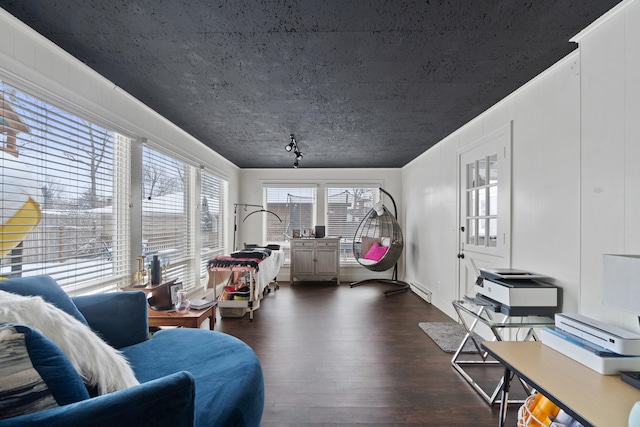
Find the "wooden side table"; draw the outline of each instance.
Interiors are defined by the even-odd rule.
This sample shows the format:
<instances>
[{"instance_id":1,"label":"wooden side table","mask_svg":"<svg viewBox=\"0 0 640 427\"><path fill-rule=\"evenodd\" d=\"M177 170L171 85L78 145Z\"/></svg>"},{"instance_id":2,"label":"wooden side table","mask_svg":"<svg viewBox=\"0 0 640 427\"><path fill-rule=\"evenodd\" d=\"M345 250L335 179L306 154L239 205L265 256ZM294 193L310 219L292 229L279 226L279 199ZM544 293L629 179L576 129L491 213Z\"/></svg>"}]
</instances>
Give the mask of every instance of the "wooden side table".
<instances>
[{"instance_id":1,"label":"wooden side table","mask_svg":"<svg viewBox=\"0 0 640 427\"><path fill-rule=\"evenodd\" d=\"M216 316L217 301L211 306L201 310L191 309L185 313L180 313L176 311L157 311L150 308L148 310L148 323L150 327L173 326L195 328L199 328L205 319L209 318L210 330L213 330Z\"/></svg>"}]
</instances>

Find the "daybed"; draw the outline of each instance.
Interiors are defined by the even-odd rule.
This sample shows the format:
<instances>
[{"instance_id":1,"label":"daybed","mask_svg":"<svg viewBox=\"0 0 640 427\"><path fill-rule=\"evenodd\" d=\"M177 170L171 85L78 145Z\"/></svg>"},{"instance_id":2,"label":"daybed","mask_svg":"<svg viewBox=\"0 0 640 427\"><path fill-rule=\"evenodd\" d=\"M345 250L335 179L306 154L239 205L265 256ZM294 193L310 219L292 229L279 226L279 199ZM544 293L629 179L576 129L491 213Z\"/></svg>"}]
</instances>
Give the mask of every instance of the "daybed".
<instances>
[{"instance_id":1,"label":"daybed","mask_svg":"<svg viewBox=\"0 0 640 427\"><path fill-rule=\"evenodd\" d=\"M91 398L79 376L56 345L30 326L0 324L0 329L9 327L25 336L24 341L31 346L28 352L31 364L46 382L45 392L52 393L57 403L55 407L9 418L2 417L4 393L0 389L0 419L0 426L132 426L259 426L264 404L264 387L262 371L256 355L250 347L232 336L209 330L180 328L159 331L149 339L146 298L143 292L121 292L69 298L53 279L47 276L0 281L0 290L21 295L37 295L80 320L84 321L108 343L121 351L130 363L139 385ZM5 362L11 353L5 350L0 351L0 384L6 389L11 378L1 376L8 375ZM27 400L33 397L26 391L17 395ZM58 364L52 367L52 360Z\"/></svg>"}]
</instances>

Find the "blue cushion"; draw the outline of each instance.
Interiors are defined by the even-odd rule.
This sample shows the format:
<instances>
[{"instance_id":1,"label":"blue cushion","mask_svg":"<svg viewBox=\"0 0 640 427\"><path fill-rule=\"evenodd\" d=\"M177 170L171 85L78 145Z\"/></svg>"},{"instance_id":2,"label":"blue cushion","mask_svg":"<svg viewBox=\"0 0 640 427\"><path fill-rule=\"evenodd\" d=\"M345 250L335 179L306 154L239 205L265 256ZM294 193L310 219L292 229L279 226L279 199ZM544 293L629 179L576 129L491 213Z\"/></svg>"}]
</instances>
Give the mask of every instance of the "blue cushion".
<instances>
[{"instance_id":1,"label":"blue cushion","mask_svg":"<svg viewBox=\"0 0 640 427\"><path fill-rule=\"evenodd\" d=\"M81 401L89 398L87 390L80 376L62 351L51 341L42 335L38 331L27 326L14 324L2 324L0 328L0 393L0 418L8 417L28 413Z\"/></svg>"},{"instance_id":2,"label":"blue cushion","mask_svg":"<svg viewBox=\"0 0 640 427\"><path fill-rule=\"evenodd\" d=\"M145 293L140 291L132 292L113 292L102 294L85 295L73 297L72 301L88 321L91 328L108 343L117 349L127 346L133 345L146 340L149 334L147 313L148 305Z\"/></svg>"},{"instance_id":3,"label":"blue cushion","mask_svg":"<svg viewBox=\"0 0 640 427\"><path fill-rule=\"evenodd\" d=\"M149 340L121 350L130 362L138 379L142 383L182 370L189 372L195 378L196 388L195 402L196 414L195 426L230 426L259 427L264 405L264 382L260 363L255 353L247 344L232 336L220 332L200 329L179 328L159 331Z\"/></svg>"},{"instance_id":4,"label":"blue cushion","mask_svg":"<svg viewBox=\"0 0 640 427\"><path fill-rule=\"evenodd\" d=\"M32 277L15 278L4 280L0 280L0 290L24 296L40 296L46 301L56 306L74 317L86 325L88 324L85 318L80 312L70 298L58 284L56 281L49 276L30 276Z\"/></svg>"}]
</instances>

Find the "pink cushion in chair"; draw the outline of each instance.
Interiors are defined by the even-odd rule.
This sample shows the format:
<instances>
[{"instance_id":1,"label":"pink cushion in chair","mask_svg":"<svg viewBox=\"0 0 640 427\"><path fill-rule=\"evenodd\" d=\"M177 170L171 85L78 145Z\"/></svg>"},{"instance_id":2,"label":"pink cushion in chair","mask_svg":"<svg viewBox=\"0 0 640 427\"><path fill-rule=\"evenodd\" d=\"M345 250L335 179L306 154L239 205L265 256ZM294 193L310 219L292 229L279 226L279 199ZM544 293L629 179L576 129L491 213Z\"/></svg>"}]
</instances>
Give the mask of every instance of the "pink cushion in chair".
<instances>
[{"instance_id":1,"label":"pink cushion in chair","mask_svg":"<svg viewBox=\"0 0 640 427\"><path fill-rule=\"evenodd\" d=\"M365 254L364 259L367 259L376 261L380 261L384 257L387 252L389 248L388 246L382 246L376 241L371 247L367 253Z\"/></svg>"}]
</instances>

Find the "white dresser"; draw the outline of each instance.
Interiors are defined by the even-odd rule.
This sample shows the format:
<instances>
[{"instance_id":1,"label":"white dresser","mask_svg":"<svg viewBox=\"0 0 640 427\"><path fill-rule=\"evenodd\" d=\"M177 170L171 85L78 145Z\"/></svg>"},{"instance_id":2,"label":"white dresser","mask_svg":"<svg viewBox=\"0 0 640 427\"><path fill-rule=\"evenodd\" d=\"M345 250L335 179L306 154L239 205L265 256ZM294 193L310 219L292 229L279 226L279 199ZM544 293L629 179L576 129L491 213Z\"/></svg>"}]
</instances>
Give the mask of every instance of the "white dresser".
<instances>
[{"instance_id":1,"label":"white dresser","mask_svg":"<svg viewBox=\"0 0 640 427\"><path fill-rule=\"evenodd\" d=\"M307 239L303 238L301 239L292 239L290 249L291 260L290 275L290 281L293 285L295 280L300 281L314 281L335 280L339 285L340 265L340 238L313 238Z\"/></svg>"}]
</instances>

